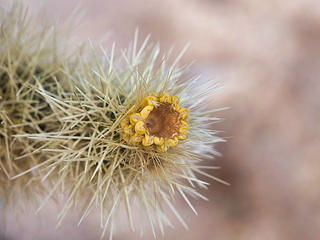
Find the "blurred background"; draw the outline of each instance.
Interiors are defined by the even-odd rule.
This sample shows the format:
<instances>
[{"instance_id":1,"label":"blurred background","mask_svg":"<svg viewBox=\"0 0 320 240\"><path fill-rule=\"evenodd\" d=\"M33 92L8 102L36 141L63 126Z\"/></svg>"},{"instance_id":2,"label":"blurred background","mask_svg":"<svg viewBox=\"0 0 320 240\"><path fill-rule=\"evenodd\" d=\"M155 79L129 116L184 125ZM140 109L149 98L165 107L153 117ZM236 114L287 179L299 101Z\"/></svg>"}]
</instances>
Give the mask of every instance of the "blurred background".
<instances>
[{"instance_id":1,"label":"blurred background","mask_svg":"<svg viewBox=\"0 0 320 240\"><path fill-rule=\"evenodd\" d=\"M232 183L229 187L212 181L208 191L201 192L211 201L192 200L200 216L195 216L185 203L179 200L175 203L182 216L187 220L190 230L186 231L177 223L175 229L167 228L165 236L159 236L160 239L209 240L213 239L228 240L274 240L320 239L320 99L320 0L270 0L266 1L248 0L150 0L146 1L132 0L82 0L80 7L86 12L74 34L79 42L89 38L96 42L109 32L106 44L116 41L118 46L125 47L132 40L135 28L139 26L141 39L150 33L152 42L160 41L163 50L168 50L173 44L178 53L189 41L192 45L182 59L182 63L196 62L192 68L192 73L201 73L204 81L211 79L221 82L224 86L223 90L213 94L208 105L215 107L231 107L218 115L226 120L215 125L215 129L223 131L220 136L227 138L228 142L215 146L222 155L213 162L223 167L212 174ZM78 228L77 223L78 217L77 213L68 217L60 229L55 230L57 208L53 205L46 208L40 217L33 214L25 214L18 220L10 215L6 226L0 225L0 239L14 240L19 239L98 239L100 235L99 220L92 216ZM66 19L80 2L75 0L48 0L44 1L32 0L23 0L29 6L31 14L36 13L43 6L47 12L46 17L51 21ZM141 239L138 231L133 233L126 231L127 226L120 228L113 238L117 240L130 239ZM152 239L152 233L147 231L142 239ZM12 1L0 0L0 3L7 4Z\"/></svg>"}]
</instances>

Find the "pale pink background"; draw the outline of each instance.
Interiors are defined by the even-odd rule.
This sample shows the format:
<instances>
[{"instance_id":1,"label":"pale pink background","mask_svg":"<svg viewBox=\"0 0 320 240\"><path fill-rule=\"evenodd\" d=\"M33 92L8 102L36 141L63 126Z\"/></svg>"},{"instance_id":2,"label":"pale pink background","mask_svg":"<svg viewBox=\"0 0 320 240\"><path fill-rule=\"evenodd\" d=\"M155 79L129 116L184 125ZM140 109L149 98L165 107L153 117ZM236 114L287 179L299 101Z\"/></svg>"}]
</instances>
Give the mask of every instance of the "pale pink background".
<instances>
[{"instance_id":1,"label":"pale pink background","mask_svg":"<svg viewBox=\"0 0 320 240\"><path fill-rule=\"evenodd\" d=\"M230 182L232 186L228 187L213 182L205 194L211 201L193 200L200 216L194 216L183 201L177 203L178 207L189 224L190 230L186 232L178 223L175 229L166 228L166 236L159 239L209 240L214 239L229 240L262 240L279 239L283 240L320 239L320 233L320 98L320 0L271 0L267 1L247 0L151 0L145 1L90 0L82 2L81 6L86 13L77 30L75 36L79 42L89 38L96 42L108 32L110 36L104 44L108 46L114 40L120 46L126 46L133 36L134 30L138 25L142 37L152 33L151 41L159 41L164 50L174 45L178 51L191 40L192 45L182 60L185 64L196 59L192 72L203 74L203 79L213 78L223 83L226 87L219 93L212 96L212 102L207 102L214 107L228 106L232 109L218 114L227 120L216 125L217 129L225 131L221 135L228 138L228 142L216 146L223 156L214 161L224 167L215 174ZM56 212L54 205L48 205L40 218L32 214L25 215L18 221L11 217L5 229L1 230L4 239L97 239L100 234L97 217L93 214L80 228L76 228L77 218L76 212L68 218L60 229L54 231ZM73 10L79 1L71 0L50 0L44 1L24 0L34 14L42 5L47 11L47 17L49 21L66 18ZM113 239L139 239L139 234L125 231L126 226L120 229ZM151 233L147 232L143 239L152 239ZM1 2L8 4L10 0Z\"/></svg>"}]
</instances>

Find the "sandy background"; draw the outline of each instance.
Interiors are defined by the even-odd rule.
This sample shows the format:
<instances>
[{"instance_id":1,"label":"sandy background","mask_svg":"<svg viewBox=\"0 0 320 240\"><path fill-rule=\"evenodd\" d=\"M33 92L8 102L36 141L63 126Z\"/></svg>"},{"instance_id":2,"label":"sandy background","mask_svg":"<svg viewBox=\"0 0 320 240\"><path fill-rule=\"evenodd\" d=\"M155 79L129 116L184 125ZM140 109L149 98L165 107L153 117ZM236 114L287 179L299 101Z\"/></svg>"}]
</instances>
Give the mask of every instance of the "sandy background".
<instances>
[{"instance_id":1,"label":"sandy background","mask_svg":"<svg viewBox=\"0 0 320 240\"><path fill-rule=\"evenodd\" d=\"M92 0L82 2L82 8L86 12L74 36L80 41L89 38L96 42L108 31L110 35L106 44L116 40L119 46L126 46L133 36L134 30L139 25L141 36L152 34L151 41L160 41L162 48L167 49L174 44L177 50L182 49L189 41L193 44L181 61L185 63L196 60L192 72L203 74L203 79L213 78L223 83L225 87L218 94L214 94L208 104L218 107L229 106L231 109L218 114L227 120L216 125L216 129L223 130L220 136L228 137L228 142L216 146L224 156L214 161L223 167L215 174L231 183L230 187L211 182L210 188L204 194L210 198L210 203L199 200L193 202L200 215L195 217L184 203L177 202L182 215L188 222L190 230L186 231L177 223L175 229L167 228L165 236L159 239L209 240L213 239L228 240L280 240L320 239L320 126L320 0L271 0L267 1L247 0L154 0L142 1ZM100 233L95 216L91 216L80 228L76 228L77 218L76 213L68 218L59 230L54 230L56 209L53 205L47 207L45 212L39 217L27 213L18 221L11 217L5 228L0 230L0 239L14 240L19 239L97 239ZM41 3L37 0L24 0L33 14L43 5L47 12L47 20L65 19L73 10L79 1L71 0L48 0ZM120 227L114 239L140 239L138 233L129 233ZM152 239L151 233L147 232L143 239ZM0 1L5 4L11 1Z\"/></svg>"}]
</instances>

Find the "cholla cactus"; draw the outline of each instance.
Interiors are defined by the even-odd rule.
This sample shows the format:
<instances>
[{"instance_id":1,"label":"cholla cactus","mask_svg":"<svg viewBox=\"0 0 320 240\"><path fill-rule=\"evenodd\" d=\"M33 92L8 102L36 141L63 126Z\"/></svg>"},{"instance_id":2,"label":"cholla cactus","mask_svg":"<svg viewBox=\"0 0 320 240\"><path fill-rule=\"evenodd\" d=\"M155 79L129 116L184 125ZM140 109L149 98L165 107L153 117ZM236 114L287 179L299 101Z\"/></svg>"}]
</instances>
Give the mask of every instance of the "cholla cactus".
<instances>
[{"instance_id":1,"label":"cholla cactus","mask_svg":"<svg viewBox=\"0 0 320 240\"><path fill-rule=\"evenodd\" d=\"M58 49L55 41L57 36L54 28L47 25L40 25L37 18L27 18L27 12L20 4L14 4L11 10L8 11L0 8L0 129L0 198L7 204L13 205L17 208L16 201L22 198L24 200L19 203L24 203L27 198L31 197L31 202L35 201L37 195L44 191L41 181L42 177L34 171L30 171L19 178L13 180L11 178L25 171L46 160L47 154L41 151L48 143L24 137L16 138L16 135L20 135L49 132L54 131L60 123L49 105L41 95L36 92L36 83L40 84L49 91L58 94L57 87L62 63L68 58L61 56L58 57Z\"/></svg>"},{"instance_id":2,"label":"cholla cactus","mask_svg":"<svg viewBox=\"0 0 320 240\"><path fill-rule=\"evenodd\" d=\"M91 61L82 61L78 67L77 74L69 73L66 68L64 77L69 77L74 83L74 93L58 90L64 94L58 95L46 90L40 83L38 91L55 112L61 123L61 128L52 132L28 134L29 138L41 140L59 148L48 148L44 150L55 155L37 166L40 173L46 177L51 174L56 176L55 184L47 198L60 191L66 192L67 199L59 217L60 223L70 208L83 204L84 208L79 224L96 205L100 209L103 237L109 225L111 239L119 206L124 203L131 229L135 229L138 221L133 217L132 209L139 205L141 210L140 214L149 220L154 236L156 236L156 225L163 234L163 224L172 225L162 208L167 205L186 228L187 226L172 204L172 200L178 192L195 213L197 213L186 195L207 199L196 191L196 186L206 188L207 183L197 178L198 173L221 181L202 170L215 167L201 166L197 165L202 159L212 157L217 154L213 147L215 143L222 141L209 126L218 119L211 116L216 110L207 110L207 97L216 87L209 83L199 93L191 92L199 77L183 77L189 66L179 67L178 62L184 51L168 66L169 55L160 56L159 45L148 44L148 37L138 50L138 35L136 34L132 47L121 51L121 55L117 57L114 45L109 55L104 51L101 59L94 53Z\"/></svg>"},{"instance_id":3,"label":"cholla cactus","mask_svg":"<svg viewBox=\"0 0 320 240\"><path fill-rule=\"evenodd\" d=\"M39 208L43 206L48 199L62 192L66 195L65 204L58 218L60 223L72 207L83 207L81 222L95 206L100 210L101 216L102 237L109 227L110 239L116 226L117 209L124 203L131 229L135 229L139 221L134 217L133 208L140 207L140 215L147 218L155 236L158 227L163 234L164 225L172 225L165 213L165 205L172 210L182 224L188 227L176 210L172 201L178 193L196 214L196 211L187 196L206 198L197 192L196 187L206 188L207 183L197 177L201 175L223 182L207 173L202 169L217 168L212 166L201 166L197 164L204 158L210 158L217 154L213 147L215 143L222 141L209 126L218 119L211 116L216 110L208 110L208 97L216 87L209 83L197 92L193 90L199 77L186 77L189 66L178 66L179 61L185 50L170 64L169 55L160 56L159 44L148 44L148 38L138 48L138 33L129 49L116 52L114 44L109 55L102 48L103 58L98 57L94 50L89 59L78 58L76 64L64 57L57 54L54 30L44 27L36 31L31 31L32 24L24 19L21 8L16 8L9 14L2 15L1 24L0 68L1 97L0 102L0 115L2 123L0 130L0 181L2 198L7 199L9 194L26 189L24 183L28 183L33 195L37 187L47 179L52 186Z\"/></svg>"}]
</instances>

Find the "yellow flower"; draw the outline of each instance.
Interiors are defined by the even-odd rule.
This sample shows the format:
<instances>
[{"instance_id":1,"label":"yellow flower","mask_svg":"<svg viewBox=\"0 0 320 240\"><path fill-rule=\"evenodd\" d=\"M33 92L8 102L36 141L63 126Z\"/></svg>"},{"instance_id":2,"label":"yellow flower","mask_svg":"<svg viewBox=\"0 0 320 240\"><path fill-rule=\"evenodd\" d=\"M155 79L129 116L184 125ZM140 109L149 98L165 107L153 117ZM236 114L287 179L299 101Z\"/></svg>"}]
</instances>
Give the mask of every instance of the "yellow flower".
<instances>
[{"instance_id":1,"label":"yellow flower","mask_svg":"<svg viewBox=\"0 0 320 240\"><path fill-rule=\"evenodd\" d=\"M165 93L160 95L153 93L151 93L141 101L135 104L132 111L122 120L121 125L123 130L122 137L127 143L136 144L141 144L147 147L155 147L162 152L166 152L171 147L176 146L179 142L179 140L185 140L187 137L188 122L187 124L188 109L184 108L180 108L179 105L180 99L176 96L171 96Z\"/></svg>"}]
</instances>

